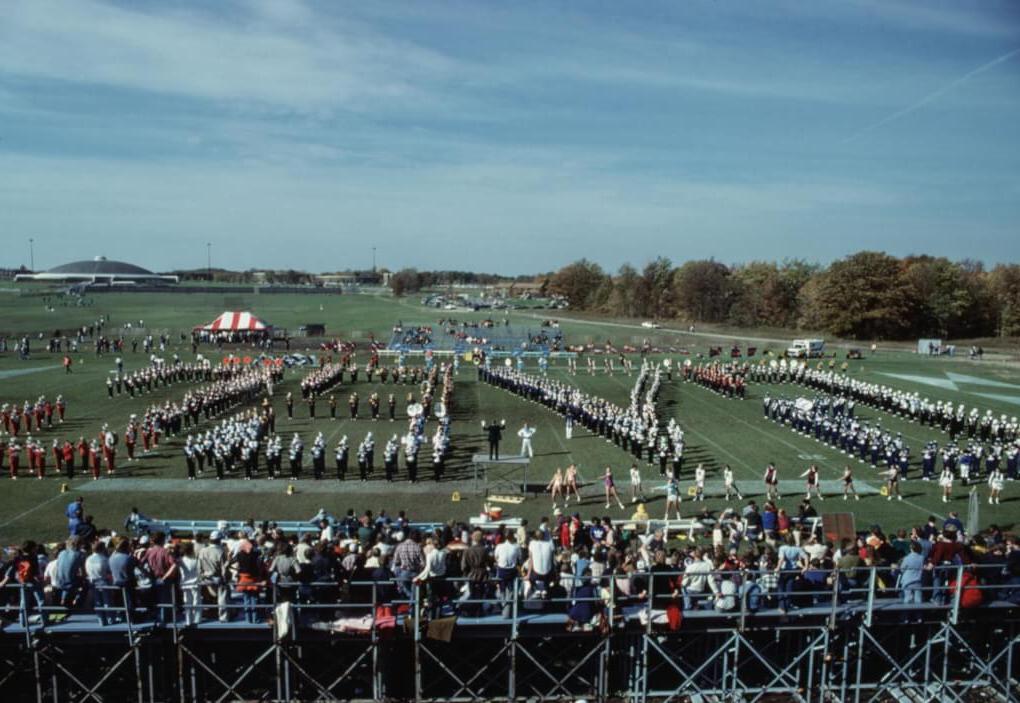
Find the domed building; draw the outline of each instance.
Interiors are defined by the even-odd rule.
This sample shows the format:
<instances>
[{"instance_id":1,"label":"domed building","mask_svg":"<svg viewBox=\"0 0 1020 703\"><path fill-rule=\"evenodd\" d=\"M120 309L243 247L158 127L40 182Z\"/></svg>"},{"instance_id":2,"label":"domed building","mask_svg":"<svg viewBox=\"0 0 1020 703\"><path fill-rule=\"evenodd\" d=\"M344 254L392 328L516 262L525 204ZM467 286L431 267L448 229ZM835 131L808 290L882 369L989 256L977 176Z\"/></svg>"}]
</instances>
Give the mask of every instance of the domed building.
<instances>
[{"instance_id":1,"label":"domed building","mask_svg":"<svg viewBox=\"0 0 1020 703\"><path fill-rule=\"evenodd\" d=\"M173 275L160 275L138 266L125 262L109 260L103 256L98 256L93 259L73 262L58 266L42 272L16 275L15 281L24 281L82 283L114 285L150 283L178 283L178 277Z\"/></svg>"}]
</instances>

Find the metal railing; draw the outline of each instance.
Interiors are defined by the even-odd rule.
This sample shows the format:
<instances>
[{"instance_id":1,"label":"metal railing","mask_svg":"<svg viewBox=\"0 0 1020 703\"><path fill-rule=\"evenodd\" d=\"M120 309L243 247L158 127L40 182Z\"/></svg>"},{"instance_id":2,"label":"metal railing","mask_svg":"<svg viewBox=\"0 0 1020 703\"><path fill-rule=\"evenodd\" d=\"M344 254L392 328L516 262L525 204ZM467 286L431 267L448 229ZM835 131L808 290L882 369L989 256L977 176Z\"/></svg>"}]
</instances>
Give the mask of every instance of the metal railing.
<instances>
[{"instance_id":1,"label":"metal railing","mask_svg":"<svg viewBox=\"0 0 1020 703\"><path fill-rule=\"evenodd\" d=\"M368 699L394 695L419 701L583 697L601 701L618 694L640 702L697 695L757 699L769 693L787 694L795 700L871 700L899 692L914 700L962 700L964 691L981 689L1007 699L1020 693L1013 661L1020 653L1020 581L998 565L952 565L926 567L917 586L893 567L863 566L848 570L810 568L684 572L663 565L647 571L587 577L552 573L544 578L515 572L473 581L463 576L418 581L408 572L380 580L264 581L248 591L235 582L154 583L141 589L88 584L71 599L72 608L47 604L40 584L11 584L0 593L16 620L0 636L0 646L18 642L26 663L10 670L34 672L35 698L95 700L112 685L134 684L137 699L224 700L243 698L336 700L361 690ZM110 655L107 669L73 669L65 654L75 641L110 648L119 636L128 648ZM431 630L445 623L457 628L451 642ZM290 611L293 624L280 621ZM136 673L124 676L132 661Z\"/></svg>"}]
</instances>

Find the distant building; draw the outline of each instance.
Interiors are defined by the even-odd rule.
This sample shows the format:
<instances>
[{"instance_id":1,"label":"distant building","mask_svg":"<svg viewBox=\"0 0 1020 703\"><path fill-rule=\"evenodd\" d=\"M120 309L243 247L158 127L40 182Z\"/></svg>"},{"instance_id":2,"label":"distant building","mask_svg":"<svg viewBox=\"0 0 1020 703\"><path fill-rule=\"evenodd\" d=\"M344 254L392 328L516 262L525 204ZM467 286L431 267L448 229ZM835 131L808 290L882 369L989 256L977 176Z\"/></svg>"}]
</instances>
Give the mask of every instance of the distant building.
<instances>
[{"instance_id":1,"label":"distant building","mask_svg":"<svg viewBox=\"0 0 1020 703\"><path fill-rule=\"evenodd\" d=\"M372 286L387 285L389 282L390 273L385 271L354 271L332 274L322 274L315 277L325 285L338 285L342 286L357 285Z\"/></svg>"},{"instance_id":2,"label":"distant building","mask_svg":"<svg viewBox=\"0 0 1020 703\"><path fill-rule=\"evenodd\" d=\"M58 266L42 272L20 273L15 276L15 281L83 283L107 285L178 283L178 276L157 274L138 266L124 262L108 260L105 256L98 256L91 260L78 261Z\"/></svg>"}]
</instances>

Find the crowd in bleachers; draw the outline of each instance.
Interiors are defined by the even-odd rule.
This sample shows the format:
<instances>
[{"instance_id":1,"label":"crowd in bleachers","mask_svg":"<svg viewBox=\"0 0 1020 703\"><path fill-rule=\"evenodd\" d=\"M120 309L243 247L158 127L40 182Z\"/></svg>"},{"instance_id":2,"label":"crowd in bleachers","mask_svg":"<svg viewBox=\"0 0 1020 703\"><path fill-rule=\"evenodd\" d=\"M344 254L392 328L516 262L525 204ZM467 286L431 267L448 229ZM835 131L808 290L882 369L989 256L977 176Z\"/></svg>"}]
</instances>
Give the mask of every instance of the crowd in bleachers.
<instances>
[{"instance_id":1,"label":"crowd in bleachers","mask_svg":"<svg viewBox=\"0 0 1020 703\"><path fill-rule=\"evenodd\" d=\"M43 623L54 613L95 612L98 623L107 624L125 616L166 622L170 611L159 606L174 603L176 623L186 625L205 620L261 622L277 603L336 605L315 611L308 619L329 622L350 618L351 608L362 607L357 617L391 617L417 598L430 615L499 615L516 598L523 609L565 613L567 627L595 627L608 611L623 617L628 607L669 627L677 627L686 612L780 611L868 600L903 604L902 617L914 618L927 603L962 608L991 604L1020 605L1020 548L1015 537L994 527L969 536L955 513L941 523L934 517L910 530L887 535L877 524L855 538L829 543L808 527L758 516L756 504L749 502L739 520L735 514L700 519L708 537L699 541L669 541L660 530L646 529L641 506L630 521L616 522L607 517L556 514L534 526L473 528L458 520L443 525L413 525L404 511L394 517L349 511L338 520L320 510L302 536L284 533L274 523L249 521L234 531L223 521L209 534L146 533L146 518L135 511L125 524L126 535L98 528L85 516L81 499L67 507L70 535L64 543L47 547L30 541L4 555L1 585L5 619L44 608Z\"/></svg>"}]
</instances>

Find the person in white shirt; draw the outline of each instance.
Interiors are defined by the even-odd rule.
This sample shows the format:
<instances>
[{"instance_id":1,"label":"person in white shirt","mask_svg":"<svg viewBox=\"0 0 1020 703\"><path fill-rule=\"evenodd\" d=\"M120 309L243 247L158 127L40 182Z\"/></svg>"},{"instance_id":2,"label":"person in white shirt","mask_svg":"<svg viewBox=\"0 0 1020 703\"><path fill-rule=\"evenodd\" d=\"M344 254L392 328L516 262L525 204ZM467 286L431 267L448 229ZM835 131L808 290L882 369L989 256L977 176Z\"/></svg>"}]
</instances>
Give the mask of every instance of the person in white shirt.
<instances>
[{"instance_id":1,"label":"person in white shirt","mask_svg":"<svg viewBox=\"0 0 1020 703\"><path fill-rule=\"evenodd\" d=\"M536 430L525 423L521 429L517 433L521 440L521 449L520 454L522 457L526 456L531 459L534 456L531 439L535 433Z\"/></svg>"},{"instance_id":2,"label":"person in white shirt","mask_svg":"<svg viewBox=\"0 0 1020 703\"><path fill-rule=\"evenodd\" d=\"M521 550L515 534L511 532L507 534L506 539L496 546L493 555L496 567L500 591L506 597L512 592L513 584L517 576L521 560Z\"/></svg>"},{"instance_id":3,"label":"person in white shirt","mask_svg":"<svg viewBox=\"0 0 1020 703\"><path fill-rule=\"evenodd\" d=\"M999 504L1001 492L1004 486L1005 477L1003 472L997 468L989 474L987 482L989 486L990 491L988 499L988 504Z\"/></svg>"},{"instance_id":4,"label":"person in white shirt","mask_svg":"<svg viewBox=\"0 0 1020 703\"><path fill-rule=\"evenodd\" d=\"M686 566L683 573L682 586L684 602L684 610L693 610L695 603L695 597L704 595L715 590L715 583L711 576L713 565L706 557L700 548L694 551L692 562Z\"/></svg>"},{"instance_id":5,"label":"person in white shirt","mask_svg":"<svg viewBox=\"0 0 1020 703\"><path fill-rule=\"evenodd\" d=\"M178 561L178 567L180 571L180 583L183 600L186 625L197 625L201 620L201 593L199 583L199 563L194 550L194 543L189 542L182 545L181 557Z\"/></svg>"},{"instance_id":6,"label":"person in white shirt","mask_svg":"<svg viewBox=\"0 0 1020 703\"><path fill-rule=\"evenodd\" d=\"M736 600L737 590L735 585L727 573L723 573L722 577L715 595L715 609L718 611L733 611L736 607Z\"/></svg>"},{"instance_id":7,"label":"person in white shirt","mask_svg":"<svg viewBox=\"0 0 1020 703\"><path fill-rule=\"evenodd\" d=\"M723 475L725 490L725 500L729 502L731 495L735 494L738 500L743 500L743 497L735 485L733 469L729 465L725 465L723 471Z\"/></svg>"},{"instance_id":8,"label":"person in white shirt","mask_svg":"<svg viewBox=\"0 0 1020 703\"><path fill-rule=\"evenodd\" d=\"M101 625L106 626L112 621L112 613L105 609L114 603L110 597L111 592L103 588L111 585L112 581L106 547L100 540L93 545L92 554L85 560L85 577L93 591L94 605Z\"/></svg>"},{"instance_id":9,"label":"person in white shirt","mask_svg":"<svg viewBox=\"0 0 1020 703\"><path fill-rule=\"evenodd\" d=\"M641 472L635 463L630 466L630 474L631 494L632 496L631 503L637 503L639 496L643 501L645 498L643 491Z\"/></svg>"},{"instance_id":10,"label":"person in white shirt","mask_svg":"<svg viewBox=\"0 0 1020 703\"><path fill-rule=\"evenodd\" d=\"M704 491L706 475L706 472L702 464L699 463L695 470L695 490L694 501L704 501Z\"/></svg>"},{"instance_id":11,"label":"person in white shirt","mask_svg":"<svg viewBox=\"0 0 1020 703\"><path fill-rule=\"evenodd\" d=\"M431 536L426 539L423 550L425 561L421 572L414 578L414 582L426 585L426 601L429 605L431 617L438 617L440 600L446 593L446 583L444 579L447 572L447 561L448 553L444 545L440 543L436 537Z\"/></svg>"},{"instance_id":12,"label":"person in white shirt","mask_svg":"<svg viewBox=\"0 0 1020 703\"><path fill-rule=\"evenodd\" d=\"M553 546L551 542L546 540L541 532L537 530L528 546L529 555L528 564L528 579L532 586L540 589L539 593L544 593L548 587L553 568Z\"/></svg>"}]
</instances>

